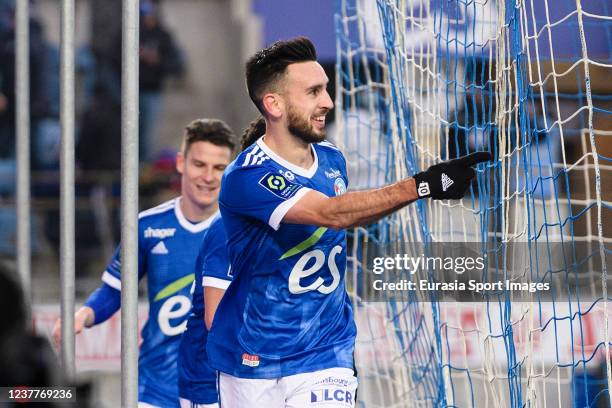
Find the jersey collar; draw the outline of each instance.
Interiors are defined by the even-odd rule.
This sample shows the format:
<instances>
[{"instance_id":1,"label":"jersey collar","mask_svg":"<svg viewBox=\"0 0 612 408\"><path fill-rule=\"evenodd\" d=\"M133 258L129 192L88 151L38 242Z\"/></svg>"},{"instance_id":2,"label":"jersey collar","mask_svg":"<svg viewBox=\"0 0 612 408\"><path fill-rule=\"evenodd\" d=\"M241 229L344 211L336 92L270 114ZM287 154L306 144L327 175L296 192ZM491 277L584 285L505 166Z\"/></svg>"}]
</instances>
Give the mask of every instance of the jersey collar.
<instances>
[{"instance_id":1,"label":"jersey collar","mask_svg":"<svg viewBox=\"0 0 612 408\"><path fill-rule=\"evenodd\" d=\"M314 176L318 168L318 158L316 150L312 144L310 144L314 159L314 163L307 169L303 168L289 162L281 157L270 149L264 142L263 136L256 141L257 145L272 159L279 164L296 174L308 178Z\"/></svg>"},{"instance_id":2,"label":"jersey collar","mask_svg":"<svg viewBox=\"0 0 612 408\"><path fill-rule=\"evenodd\" d=\"M189 222L185 217L180 207L180 201L183 197L177 197L175 200L174 211L175 209L175 214L179 223L182 227L190 232L194 233L198 233L209 227L214 218L219 214L219 210L218 210L208 218L196 224Z\"/></svg>"}]
</instances>

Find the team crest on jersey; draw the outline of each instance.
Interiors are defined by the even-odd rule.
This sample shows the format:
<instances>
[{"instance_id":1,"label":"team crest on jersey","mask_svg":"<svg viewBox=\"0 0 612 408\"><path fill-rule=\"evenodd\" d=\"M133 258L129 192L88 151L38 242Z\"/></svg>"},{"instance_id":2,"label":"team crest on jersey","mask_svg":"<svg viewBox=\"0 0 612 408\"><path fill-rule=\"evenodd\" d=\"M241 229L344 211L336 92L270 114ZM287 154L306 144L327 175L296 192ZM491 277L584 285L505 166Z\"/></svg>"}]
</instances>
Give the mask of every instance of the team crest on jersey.
<instances>
[{"instance_id":1,"label":"team crest on jersey","mask_svg":"<svg viewBox=\"0 0 612 408\"><path fill-rule=\"evenodd\" d=\"M259 356L255 355L251 355L247 353L243 353L242 356L242 364L248 366L252 367L256 367L259 366L260 361L259 360Z\"/></svg>"},{"instance_id":2,"label":"team crest on jersey","mask_svg":"<svg viewBox=\"0 0 612 408\"><path fill-rule=\"evenodd\" d=\"M260 185L270 192L283 199L289 199L299 190L301 186L288 180L288 178L284 175L272 173L267 173L259 182Z\"/></svg>"},{"instance_id":3,"label":"team crest on jersey","mask_svg":"<svg viewBox=\"0 0 612 408\"><path fill-rule=\"evenodd\" d=\"M346 185L344 181L341 177L338 177L334 182L334 191L336 196L338 196L344 194L347 190Z\"/></svg>"}]
</instances>

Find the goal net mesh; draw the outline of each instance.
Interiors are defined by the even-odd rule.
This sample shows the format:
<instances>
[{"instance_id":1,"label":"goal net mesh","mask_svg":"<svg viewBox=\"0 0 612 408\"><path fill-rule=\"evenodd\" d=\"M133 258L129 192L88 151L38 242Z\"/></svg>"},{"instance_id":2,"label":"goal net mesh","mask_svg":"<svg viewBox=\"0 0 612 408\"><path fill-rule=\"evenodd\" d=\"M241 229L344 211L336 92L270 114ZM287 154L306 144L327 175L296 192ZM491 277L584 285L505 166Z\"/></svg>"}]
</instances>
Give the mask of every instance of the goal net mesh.
<instances>
[{"instance_id":1,"label":"goal net mesh","mask_svg":"<svg viewBox=\"0 0 612 408\"><path fill-rule=\"evenodd\" d=\"M349 236L348 290L353 300L358 333L355 358L360 382L357 406L378 407L437 406L477 407L570 406L608 406L611 383L608 268L610 262L612 186L612 5L609 1L531 0L337 0L335 19L337 37L336 120L328 134L346 155L351 190L378 187L413 175L435 163L480 150L491 151L495 160L477 167L475 181L462 201L421 200L368 227L355 229ZM483 255L506 250L506 243L522 249L503 252L526 271L543 279L555 272L554 258L582 266L580 276L566 274L560 278L582 280L590 290L541 300L536 294L519 298L512 293L480 301L452 302L408 291L391 295L381 301L371 301L366 251L374 245L389 245L401 252L414 252L416 243L471 242L480 246ZM583 251L559 254L558 243L564 248L584 247ZM504 272L505 265L496 264L489 272Z\"/></svg>"}]
</instances>

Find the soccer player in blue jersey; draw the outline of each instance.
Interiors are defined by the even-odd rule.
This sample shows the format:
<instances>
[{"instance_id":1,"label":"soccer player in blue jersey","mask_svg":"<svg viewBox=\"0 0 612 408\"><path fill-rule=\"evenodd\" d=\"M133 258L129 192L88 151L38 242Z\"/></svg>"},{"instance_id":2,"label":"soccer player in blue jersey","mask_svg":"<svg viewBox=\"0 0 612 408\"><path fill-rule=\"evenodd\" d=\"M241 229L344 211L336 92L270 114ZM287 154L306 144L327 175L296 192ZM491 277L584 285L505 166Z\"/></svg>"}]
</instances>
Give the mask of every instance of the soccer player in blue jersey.
<instances>
[{"instance_id":1,"label":"soccer player in blue jersey","mask_svg":"<svg viewBox=\"0 0 612 408\"><path fill-rule=\"evenodd\" d=\"M369 224L420 198L446 199L463 197L475 173L471 166L490 159L490 154L483 152L435 165L413 177L379 189L347 193L346 163L342 154L335 146L325 141L325 116L334 107L326 88L328 79L322 67L316 61L315 47L308 39L300 37L287 41L280 41L254 55L246 64L246 76L249 95L266 120L265 135L244 151L225 169L220 196L220 209L228 240L227 246L234 277L220 303L208 337L207 350L211 365L219 371L220 405L235 408L258 407L353 407L357 382L353 369L353 354L356 332L351 303L344 287L346 260L346 227Z\"/></svg>"},{"instance_id":2,"label":"soccer player in blue jersey","mask_svg":"<svg viewBox=\"0 0 612 408\"><path fill-rule=\"evenodd\" d=\"M192 306L191 313L187 322L187 328L182 337L178 352L178 378L180 403L182 408L218 408L217 374L208 363L205 347L209 328L217 306L232 278L226 246L226 237L224 228L221 218L217 217L211 224L204 236L195 266L195 278L192 290Z\"/></svg>"},{"instance_id":3,"label":"soccer player in blue jersey","mask_svg":"<svg viewBox=\"0 0 612 408\"><path fill-rule=\"evenodd\" d=\"M221 217L217 217L211 224L204 236L195 266L195 278L192 290L192 307L185 331L182 336L178 352L178 375L179 393L181 408L218 408L217 372L209 365L206 350L206 343L209 330L218 305L232 279L230 265L226 245L227 238ZM255 120L245 132L241 142L243 149L254 142L254 137L260 137L265 131L265 122Z\"/></svg>"},{"instance_id":4,"label":"soccer player in blue jersey","mask_svg":"<svg viewBox=\"0 0 612 408\"><path fill-rule=\"evenodd\" d=\"M179 407L177 371L177 352L181 334L184 330L191 306L189 290L194 279L194 266L204 233L218 214L218 199L221 177L231 158L234 145L232 132L223 121L212 119L198 119L188 125L184 133L181 151L177 155L177 169L181 176L181 196L139 214L139 279L147 275L149 306L149 318L142 330L142 340L139 359L139 407ZM84 328L104 322L120 308L121 268L118 248L102 276L102 284L75 314L75 333L80 333ZM58 344L62 325L59 319L52 333Z\"/></svg>"}]
</instances>

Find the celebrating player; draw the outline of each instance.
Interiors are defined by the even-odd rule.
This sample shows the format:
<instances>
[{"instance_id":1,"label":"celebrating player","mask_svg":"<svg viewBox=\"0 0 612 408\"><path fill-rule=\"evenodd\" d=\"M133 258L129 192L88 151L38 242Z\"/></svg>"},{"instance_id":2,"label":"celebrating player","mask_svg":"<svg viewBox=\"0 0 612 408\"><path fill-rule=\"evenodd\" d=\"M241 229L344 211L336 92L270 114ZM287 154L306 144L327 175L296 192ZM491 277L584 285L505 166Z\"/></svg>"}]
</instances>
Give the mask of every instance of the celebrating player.
<instances>
[{"instance_id":1,"label":"celebrating player","mask_svg":"<svg viewBox=\"0 0 612 408\"><path fill-rule=\"evenodd\" d=\"M416 176L379 189L346 193L348 183L344 157L335 146L325 141L325 116L334 106L326 88L328 79L322 67L316 61L316 51L309 39L301 38L278 42L254 55L246 64L247 87L251 98L264 117L266 124L266 134L238 156L225 172L220 195L220 208L228 239L228 251L234 278L218 307L219 318L214 320L208 339L207 348L211 365L220 371L219 383L221 404L235 408L250 407L301 407L323 402L326 407L353 407L357 383L353 369L353 353L356 333L351 304L344 287L346 260L345 228L368 224L422 197L438 199L462 198L475 173L471 166L490 159L490 154L482 152L433 166Z\"/></svg>"},{"instance_id":2,"label":"celebrating player","mask_svg":"<svg viewBox=\"0 0 612 408\"><path fill-rule=\"evenodd\" d=\"M194 265L203 236L218 212L218 199L221 177L231 158L233 146L233 133L223 121L211 119L198 119L188 125L184 133L181 151L177 155L176 167L181 176L181 196L139 214L139 279L148 274L149 318L142 331L142 342L139 359L139 407L178 407L177 363L177 351L181 334L185 329L187 315L190 309L189 288L194 278ZM75 333L80 333L84 328L104 322L120 308L121 268L118 249L102 276L102 285L89 297L84 306L75 313ZM53 331L54 340L59 343L61 323L58 319Z\"/></svg>"},{"instance_id":3,"label":"celebrating player","mask_svg":"<svg viewBox=\"0 0 612 408\"><path fill-rule=\"evenodd\" d=\"M178 379L181 408L218 408L217 373L209 365L205 347L209 330L218 305L232 278L226 245L226 234L221 218L217 217L211 224L204 236L195 266L195 278L192 290L192 309L187 324L186 330L183 334L180 342L178 362L179 375ZM252 123L243 136L241 144L243 150L255 141L254 137L260 137L265 131L265 122L261 119Z\"/></svg>"}]
</instances>

